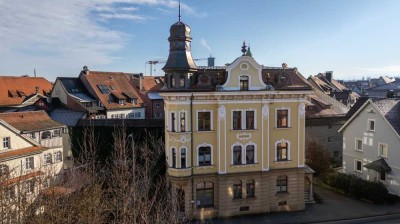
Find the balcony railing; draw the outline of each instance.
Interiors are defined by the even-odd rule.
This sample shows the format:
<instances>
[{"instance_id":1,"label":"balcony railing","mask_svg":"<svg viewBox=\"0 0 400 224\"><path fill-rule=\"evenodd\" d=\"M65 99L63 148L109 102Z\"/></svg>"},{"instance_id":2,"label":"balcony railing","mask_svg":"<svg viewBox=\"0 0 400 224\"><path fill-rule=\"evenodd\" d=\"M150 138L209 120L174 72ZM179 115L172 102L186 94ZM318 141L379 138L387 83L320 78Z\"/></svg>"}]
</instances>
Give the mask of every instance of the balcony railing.
<instances>
[{"instance_id":1,"label":"balcony railing","mask_svg":"<svg viewBox=\"0 0 400 224\"><path fill-rule=\"evenodd\" d=\"M52 148L58 147L62 147L63 144L62 137L51 137L53 138L44 139L40 139L40 144L45 147Z\"/></svg>"}]
</instances>

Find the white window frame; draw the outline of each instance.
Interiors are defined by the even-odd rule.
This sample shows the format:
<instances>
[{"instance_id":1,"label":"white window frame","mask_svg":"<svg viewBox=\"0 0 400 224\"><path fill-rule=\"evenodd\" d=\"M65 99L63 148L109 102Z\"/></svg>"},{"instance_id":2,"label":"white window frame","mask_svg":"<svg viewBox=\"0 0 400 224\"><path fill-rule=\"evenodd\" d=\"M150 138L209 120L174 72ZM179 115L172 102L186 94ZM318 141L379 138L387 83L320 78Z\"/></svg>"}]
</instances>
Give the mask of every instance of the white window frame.
<instances>
[{"instance_id":1,"label":"white window frame","mask_svg":"<svg viewBox=\"0 0 400 224\"><path fill-rule=\"evenodd\" d=\"M245 161L242 159L244 158L243 145L237 142L233 144L232 143L231 150L231 165L238 166L245 164ZM233 151L235 146L240 146L241 148L241 164L234 164L234 151Z\"/></svg>"},{"instance_id":2,"label":"white window frame","mask_svg":"<svg viewBox=\"0 0 400 224\"><path fill-rule=\"evenodd\" d=\"M388 145L387 143L383 143L379 142L378 145L378 156L386 158L388 158ZM386 150L386 155L383 155L381 152L381 146L385 146Z\"/></svg>"},{"instance_id":3,"label":"white window frame","mask_svg":"<svg viewBox=\"0 0 400 224\"><path fill-rule=\"evenodd\" d=\"M185 120L185 132L186 132L190 131L188 129L188 114L186 110L181 110L181 112L180 110L178 114L179 120L178 118L179 123L178 121L179 127L179 132L182 132L181 127L181 115L182 111L185 115L184 114Z\"/></svg>"},{"instance_id":4,"label":"white window frame","mask_svg":"<svg viewBox=\"0 0 400 224\"><path fill-rule=\"evenodd\" d=\"M363 140L359 138L355 138L355 151L363 152ZM358 149L357 146L358 146L357 141L361 141L361 149Z\"/></svg>"},{"instance_id":5,"label":"white window frame","mask_svg":"<svg viewBox=\"0 0 400 224\"><path fill-rule=\"evenodd\" d=\"M286 107L281 107L279 108L275 108L275 118L274 127L280 129L291 128L291 112L290 108ZM287 110L288 112L288 126L286 127L278 127L277 122L278 119L277 114L278 110Z\"/></svg>"},{"instance_id":6,"label":"white window frame","mask_svg":"<svg viewBox=\"0 0 400 224\"><path fill-rule=\"evenodd\" d=\"M248 91L252 90L251 85L251 76L248 74L240 74L238 77L238 90L241 91ZM241 90L241 85L240 87L241 82L241 78L243 77L247 77L248 78L247 82L248 80L248 86L247 90Z\"/></svg>"},{"instance_id":7,"label":"white window frame","mask_svg":"<svg viewBox=\"0 0 400 224\"><path fill-rule=\"evenodd\" d=\"M3 137L3 149L11 149L11 137ZM7 147L4 145L7 144Z\"/></svg>"},{"instance_id":8,"label":"white window frame","mask_svg":"<svg viewBox=\"0 0 400 224\"><path fill-rule=\"evenodd\" d=\"M375 132L376 130L376 124L375 119L368 119L368 121L367 126L368 124L367 129L368 131ZM374 129L372 129L374 130L370 129L371 124L370 126L371 122L375 123L374 124Z\"/></svg>"},{"instance_id":9,"label":"white window frame","mask_svg":"<svg viewBox=\"0 0 400 224\"><path fill-rule=\"evenodd\" d=\"M54 162L61 162L62 160L62 152L60 151L58 151L54 153Z\"/></svg>"},{"instance_id":10,"label":"white window frame","mask_svg":"<svg viewBox=\"0 0 400 224\"><path fill-rule=\"evenodd\" d=\"M24 166L25 170L31 170L35 169L35 158L33 157L27 157L22 161L24 162ZM32 164L32 168L30 167L31 161L33 165ZM29 160L32 158L32 161ZM26 165L29 164L29 166Z\"/></svg>"},{"instance_id":11,"label":"white window frame","mask_svg":"<svg viewBox=\"0 0 400 224\"><path fill-rule=\"evenodd\" d=\"M274 159L275 157L275 162L282 162L289 161L291 160L290 155L291 150L289 149L291 148L290 141L285 139L282 139L275 142L275 144L274 151L275 155ZM282 143L285 142L287 143L287 160L278 160L277 155L278 155L277 152L277 145L280 143Z\"/></svg>"},{"instance_id":12,"label":"white window frame","mask_svg":"<svg viewBox=\"0 0 400 224\"><path fill-rule=\"evenodd\" d=\"M178 132L176 131L178 131L177 124L177 115L176 111L169 111L168 116L169 114L168 121L168 130L172 132ZM172 128L172 114L174 114L175 120L174 119L174 124L175 130L173 131Z\"/></svg>"},{"instance_id":13,"label":"white window frame","mask_svg":"<svg viewBox=\"0 0 400 224\"><path fill-rule=\"evenodd\" d=\"M257 128L257 110L255 109L249 108L251 109L235 109L231 110L231 130L236 130L234 131L241 130L256 130ZM254 129L246 129L246 123L247 119L246 114L247 111L253 111L254 113ZM241 129L234 129L233 120L233 113L237 111L240 111L241 113Z\"/></svg>"},{"instance_id":14,"label":"white window frame","mask_svg":"<svg viewBox=\"0 0 400 224\"><path fill-rule=\"evenodd\" d=\"M201 144L197 145L196 150L197 148L196 153L196 164L199 168L199 148L202 147L210 147L211 161L211 165L209 166L213 166L214 165L213 150L213 145L206 143ZM209 167L207 166L200 166L203 167Z\"/></svg>"},{"instance_id":15,"label":"white window frame","mask_svg":"<svg viewBox=\"0 0 400 224\"><path fill-rule=\"evenodd\" d=\"M213 110L208 110L205 109L201 110L196 110L196 131L201 132L214 131L213 124ZM201 130L201 131L199 130L198 115L199 112L210 112L210 130Z\"/></svg>"},{"instance_id":16,"label":"white window frame","mask_svg":"<svg viewBox=\"0 0 400 224\"><path fill-rule=\"evenodd\" d=\"M52 153L48 153L44 154L44 165L49 165L53 163L53 158L51 154ZM47 160L49 157L51 160L49 163Z\"/></svg>"},{"instance_id":17,"label":"white window frame","mask_svg":"<svg viewBox=\"0 0 400 224\"><path fill-rule=\"evenodd\" d=\"M182 152L182 150L185 150L185 163L186 167L184 168L188 168L189 167L188 164L188 151L186 147L181 147L179 150L179 168L182 168L182 163L180 162L182 162L181 158Z\"/></svg>"},{"instance_id":18,"label":"white window frame","mask_svg":"<svg viewBox=\"0 0 400 224\"><path fill-rule=\"evenodd\" d=\"M247 154L247 150L246 149L248 145L253 145L254 147L254 163L249 163L252 164L257 164L257 144L253 142L250 142L244 145L244 160L245 164L247 164L246 161Z\"/></svg>"},{"instance_id":19,"label":"white window frame","mask_svg":"<svg viewBox=\"0 0 400 224\"><path fill-rule=\"evenodd\" d=\"M363 167L363 162L361 160L355 159L354 162L354 171L360 173L362 173ZM357 170L357 163L360 162L361 164L361 170Z\"/></svg>"}]
</instances>

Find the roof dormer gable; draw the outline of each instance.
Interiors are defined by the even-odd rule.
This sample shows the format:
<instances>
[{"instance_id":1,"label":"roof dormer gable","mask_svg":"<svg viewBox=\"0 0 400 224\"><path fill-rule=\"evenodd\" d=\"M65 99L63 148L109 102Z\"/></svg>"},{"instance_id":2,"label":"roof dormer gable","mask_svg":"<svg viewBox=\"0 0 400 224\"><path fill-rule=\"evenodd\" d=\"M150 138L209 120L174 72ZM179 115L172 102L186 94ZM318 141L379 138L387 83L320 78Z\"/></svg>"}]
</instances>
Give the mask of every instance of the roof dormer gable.
<instances>
[{"instance_id":1,"label":"roof dormer gable","mask_svg":"<svg viewBox=\"0 0 400 224\"><path fill-rule=\"evenodd\" d=\"M224 90L232 90L241 91L239 90L245 91L250 90L248 91L255 90L265 90L267 86L262 79L262 65L258 64L251 56L242 56L237 58L234 62L226 67L227 72L228 76L226 81L222 86Z\"/></svg>"}]
</instances>

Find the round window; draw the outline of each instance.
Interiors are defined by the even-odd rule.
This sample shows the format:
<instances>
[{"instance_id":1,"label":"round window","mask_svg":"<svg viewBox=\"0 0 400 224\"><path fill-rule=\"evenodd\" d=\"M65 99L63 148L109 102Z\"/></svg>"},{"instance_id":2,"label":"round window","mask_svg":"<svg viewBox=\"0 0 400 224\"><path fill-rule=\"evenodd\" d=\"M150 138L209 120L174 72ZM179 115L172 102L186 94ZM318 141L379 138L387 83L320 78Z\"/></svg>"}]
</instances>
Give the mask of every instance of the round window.
<instances>
[{"instance_id":1,"label":"round window","mask_svg":"<svg viewBox=\"0 0 400 224\"><path fill-rule=\"evenodd\" d=\"M243 70L248 70L249 66L247 63L243 63L240 65L240 69Z\"/></svg>"}]
</instances>

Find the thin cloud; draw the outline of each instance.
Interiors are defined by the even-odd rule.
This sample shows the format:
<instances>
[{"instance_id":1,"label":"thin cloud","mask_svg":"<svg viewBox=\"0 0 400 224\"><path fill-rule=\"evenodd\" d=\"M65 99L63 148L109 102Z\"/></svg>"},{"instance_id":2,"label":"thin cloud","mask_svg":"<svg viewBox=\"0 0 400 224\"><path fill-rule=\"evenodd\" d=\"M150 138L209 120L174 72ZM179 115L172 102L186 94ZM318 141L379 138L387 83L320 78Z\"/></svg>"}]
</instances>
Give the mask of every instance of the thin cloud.
<instances>
[{"instance_id":1,"label":"thin cloud","mask_svg":"<svg viewBox=\"0 0 400 224\"><path fill-rule=\"evenodd\" d=\"M108 26L104 26L104 23L114 19L135 21L139 22L152 19L151 15L140 15L140 6L159 8L171 9L177 6L177 0L67 0L46 0L36 1L15 0L11 1L0 1L0 12L1 16L0 25L0 50L2 54L0 62L1 74L14 73L32 73L34 67L39 73L44 71L49 75L54 76L68 73L82 67L82 63L89 65L99 65L113 63L116 59L112 54L124 48L129 37L126 33L114 30ZM186 13L195 13L195 10L183 3Z\"/></svg>"},{"instance_id":2,"label":"thin cloud","mask_svg":"<svg viewBox=\"0 0 400 224\"><path fill-rule=\"evenodd\" d=\"M208 45L207 41L203 38L201 38L201 44L206 48L207 48L210 54L212 53L211 47Z\"/></svg>"},{"instance_id":3,"label":"thin cloud","mask_svg":"<svg viewBox=\"0 0 400 224\"><path fill-rule=\"evenodd\" d=\"M357 67L354 69L368 72L381 73L400 73L400 66L394 65L389 65L391 66L377 67Z\"/></svg>"}]
</instances>

